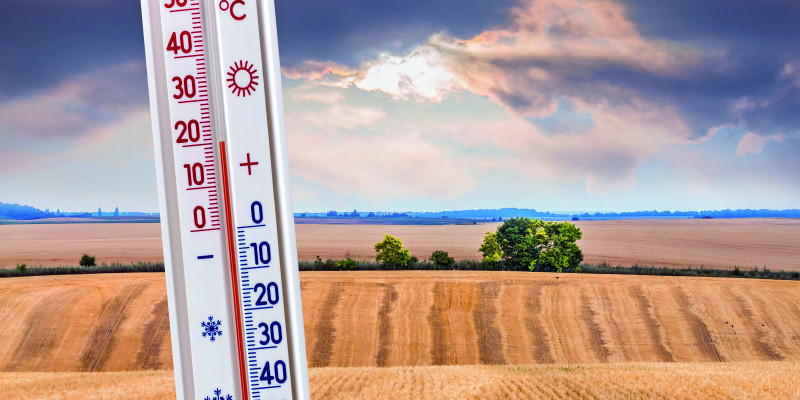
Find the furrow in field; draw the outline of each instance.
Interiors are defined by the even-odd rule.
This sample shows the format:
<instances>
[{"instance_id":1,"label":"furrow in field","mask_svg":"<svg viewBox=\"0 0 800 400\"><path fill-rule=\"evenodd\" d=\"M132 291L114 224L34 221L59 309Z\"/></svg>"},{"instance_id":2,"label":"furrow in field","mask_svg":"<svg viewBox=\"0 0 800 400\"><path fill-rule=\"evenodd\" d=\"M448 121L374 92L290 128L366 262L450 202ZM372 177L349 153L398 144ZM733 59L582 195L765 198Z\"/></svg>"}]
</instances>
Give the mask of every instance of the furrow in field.
<instances>
[{"instance_id":1,"label":"furrow in field","mask_svg":"<svg viewBox=\"0 0 800 400\"><path fill-rule=\"evenodd\" d=\"M328 293L324 300L325 312L318 316L316 323L313 329L316 339L313 343L312 352L307 355L309 367L327 366L330 365L332 354L333 345L336 338L336 332L334 323L337 312L336 308L341 298L343 288L339 285L335 283L328 288Z\"/></svg>"},{"instance_id":2,"label":"furrow in field","mask_svg":"<svg viewBox=\"0 0 800 400\"><path fill-rule=\"evenodd\" d=\"M497 310L496 303L499 296L500 288L500 284L495 282L482 282L477 285L477 304L472 313L479 354L479 360L481 364L489 364L493 365L506 364L506 361L503 352L502 342L503 338L496 324L497 320Z\"/></svg>"},{"instance_id":3,"label":"furrow in field","mask_svg":"<svg viewBox=\"0 0 800 400\"><path fill-rule=\"evenodd\" d=\"M444 282L437 282L433 288L434 300L431 306L428 322L431 327L431 363L434 365L446 365L448 362L446 337L445 326L447 310L446 307L447 295Z\"/></svg>"},{"instance_id":4,"label":"furrow in field","mask_svg":"<svg viewBox=\"0 0 800 400\"><path fill-rule=\"evenodd\" d=\"M169 338L169 324L168 305L166 295L162 300L154 305L151 311L151 319L147 322L142 331L142 344L138 352L134 369L151 370L164 368L164 366L161 360L161 350L164 345L166 339Z\"/></svg>"},{"instance_id":5,"label":"furrow in field","mask_svg":"<svg viewBox=\"0 0 800 400\"><path fill-rule=\"evenodd\" d=\"M682 287L677 285L672 288L671 294L677 305L675 309L679 311L678 316L689 323L693 338L687 338L678 342L690 345L686 352L688 357L697 354L704 356L699 361L722 361L722 360L710 335L707 325L692 309L691 301Z\"/></svg>"},{"instance_id":6,"label":"furrow in field","mask_svg":"<svg viewBox=\"0 0 800 400\"><path fill-rule=\"evenodd\" d=\"M141 283L139 284L130 284L122 287L118 294L106 303L97 323L88 341L84 347L80 360L82 371L90 372L102 370L109 357L110 357L116 343L116 334L123 321L127 318L126 309L131 301L139 295L146 288L146 284Z\"/></svg>"},{"instance_id":7,"label":"furrow in field","mask_svg":"<svg viewBox=\"0 0 800 400\"><path fill-rule=\"evenodd\" d=\"M654 353L659 358L654 361L665 361L670 362L675 361L673 356L669 349L666 346L661 333L661 327L659 323L655 318L653 314L651 305L649 300L641 286L638 286L633 289L632 293L638 304L640 311L644 316L648 333L650 340L654 347Z\"/></svg>"},{"instance_id":8,"label":"furrow in field","mask_svg":"<svg viewBox=\"0 0 800 400\"><path fill-rule=\"evenodd\" d=\"M606 342L603 334L596 321L597 313L591 306L588 296L584 293L581 297L581 318L585 326L589 333L588 337L589 341L589 345L594 352L597 359L601 362L606 362L608 357L608 351Z\"/></svg>"},{"instance_id":9,"label":"furrow in field","mask_svg":"<svg viewBox=\"0 0 800 400\"><path fill-rule=\"evenodd\" d=\"M378 315L379 325L379 347L378 352L375 358L375 364L380 367L382 366L386 366L389 355L391 336L391 324L390 315L393 305L397 300L398 295L394 285L390 284L385 287L384 293Z\"/></svg>"},{"instance_id":10,"label":"furrow in field","mask_svg":"<svg viewBox=\"0 0 800 400\"><path fill-rule=\"evenodd\" d=\"M54 351L57 345L61 341L64 334L65 329L58 329L58 324L70 321L71 302L76 298L76 293L67 289L56 290L41 299L33 312L28 319L27 327L22 334L22 339L15 349L12 357L3 369L5 371L28 371L32 370L49 371L53 369L48 365L55 356Z\"/></svg>"}]
</instances>

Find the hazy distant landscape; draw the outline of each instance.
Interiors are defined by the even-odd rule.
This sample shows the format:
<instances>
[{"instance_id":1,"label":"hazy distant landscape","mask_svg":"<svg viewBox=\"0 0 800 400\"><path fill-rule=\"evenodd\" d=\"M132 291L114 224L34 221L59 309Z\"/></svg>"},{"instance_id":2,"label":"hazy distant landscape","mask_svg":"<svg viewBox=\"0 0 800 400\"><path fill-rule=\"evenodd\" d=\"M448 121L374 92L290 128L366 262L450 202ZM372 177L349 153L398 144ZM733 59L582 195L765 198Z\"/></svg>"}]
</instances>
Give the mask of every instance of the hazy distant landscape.
<instances>
[{"instance_id":1,"label":"hazy distant landscape","mask_svg":"<svg viewBox=\"0 0 800 400\"><path fill-rule=\"evenodd\" d=\"M585 255L585 262L592 264L608 263L612 265L630 266L634 264L677 268L700 267L731 269L737 267L747 269L766 267L777 270L800 270L800 219L747 219L669 220L652 220L575 221L585 236L578 242ZM97 257L97 263L163 262L160 225L153 223L92 223L67 224L17 224L0 226L0 268L12 268L18 263L25 263L31 267L75 266L83 253L89 253ZM324 260L350 258L365 261L374 260L375 253L373 245L388 234L401 238L414 256L424 260L435 250L448 251L452 257L461 260L480 260L478 249L486 232L496 229L499 223L478 223L472 224L422 225L308 224L296 224L299 260L312 261L318 256Z\"/></svg>"}]
</instances>

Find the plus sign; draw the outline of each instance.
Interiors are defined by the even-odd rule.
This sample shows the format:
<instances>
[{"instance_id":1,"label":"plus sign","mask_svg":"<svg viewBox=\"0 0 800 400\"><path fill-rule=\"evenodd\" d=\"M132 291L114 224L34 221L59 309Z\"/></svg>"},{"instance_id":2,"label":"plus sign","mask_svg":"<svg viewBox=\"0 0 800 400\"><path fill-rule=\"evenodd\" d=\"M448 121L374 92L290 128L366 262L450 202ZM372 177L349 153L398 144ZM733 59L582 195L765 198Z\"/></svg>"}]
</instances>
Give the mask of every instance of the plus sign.
<instances>
[{"instance_id":1,"label":"plus sign","mask_svg":"<svg viewBox=\"0 0 800 400\"><path fill-rule=\"evenodd\" d=\"M251 167L260 164L257 162L251 162L250 159L250 153L247 153L247 162L243 163L240 163L240 166L246 166L248 170L248 175L251 175Z\"/></svg>"}]
</instances>

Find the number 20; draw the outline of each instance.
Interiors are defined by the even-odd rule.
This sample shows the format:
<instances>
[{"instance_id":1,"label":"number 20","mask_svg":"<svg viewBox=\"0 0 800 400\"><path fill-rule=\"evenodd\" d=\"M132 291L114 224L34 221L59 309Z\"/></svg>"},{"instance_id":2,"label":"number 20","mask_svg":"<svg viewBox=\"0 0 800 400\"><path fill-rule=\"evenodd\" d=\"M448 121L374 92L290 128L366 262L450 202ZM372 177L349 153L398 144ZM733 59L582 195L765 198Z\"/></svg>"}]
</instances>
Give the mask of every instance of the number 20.
<instances>
[{"instance_id":1,"label":"number 20","mask_svg":"<svg viewBox=\"0 0 800 400\"><path fill-rule=\"evenodd\" d=\"M177 121L174 127L176 131L180 129L180 133L175 143L182 143L195 142L199 141L200 137L200 126L198 120L192 119L187 122L181 121ZM188 139L184 137L188 135Z\"/></svg>"}]
</instances>

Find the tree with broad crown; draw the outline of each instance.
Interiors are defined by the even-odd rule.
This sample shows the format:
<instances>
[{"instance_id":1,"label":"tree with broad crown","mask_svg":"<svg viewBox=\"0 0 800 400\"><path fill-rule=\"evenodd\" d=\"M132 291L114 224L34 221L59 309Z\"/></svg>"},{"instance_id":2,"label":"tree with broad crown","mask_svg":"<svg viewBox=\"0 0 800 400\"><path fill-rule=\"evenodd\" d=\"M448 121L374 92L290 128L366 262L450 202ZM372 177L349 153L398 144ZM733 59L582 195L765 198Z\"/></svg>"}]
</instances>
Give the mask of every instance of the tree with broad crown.
<instances>
[{"instance_id":1,"label":"tree with broad crown","mask_svg":"<svg viewBox=\"0 0 800 400\"><path fill-rule=\"evenodd\" d=\"M513 270L548 271L561 272L566 269L572 269L579 272L579 265L583 260L582 252L576 243L582 236L581 230L569 222L546 222L538 219L522 218L510 218L498 227L495 238L491 237L492 233L488 232L481 249L486 260L487 254L491 259L499 258L505 268ZM499 252L494 248L493 240L499 247Z\"/></svg>"},{"instance_id":2,"label":"tree with broad crown","mask_svg":"<svg viewBox=\"0 0 800 400\"><path fill-rule=\"evenodd\" d=\"M404 249L401 240L390 235L385 235L384 240L373 245L376 252L376 261L385 265L390 266L394 269L407 268L410 257L410 250Z\"/></svg>"}]
</instances>

